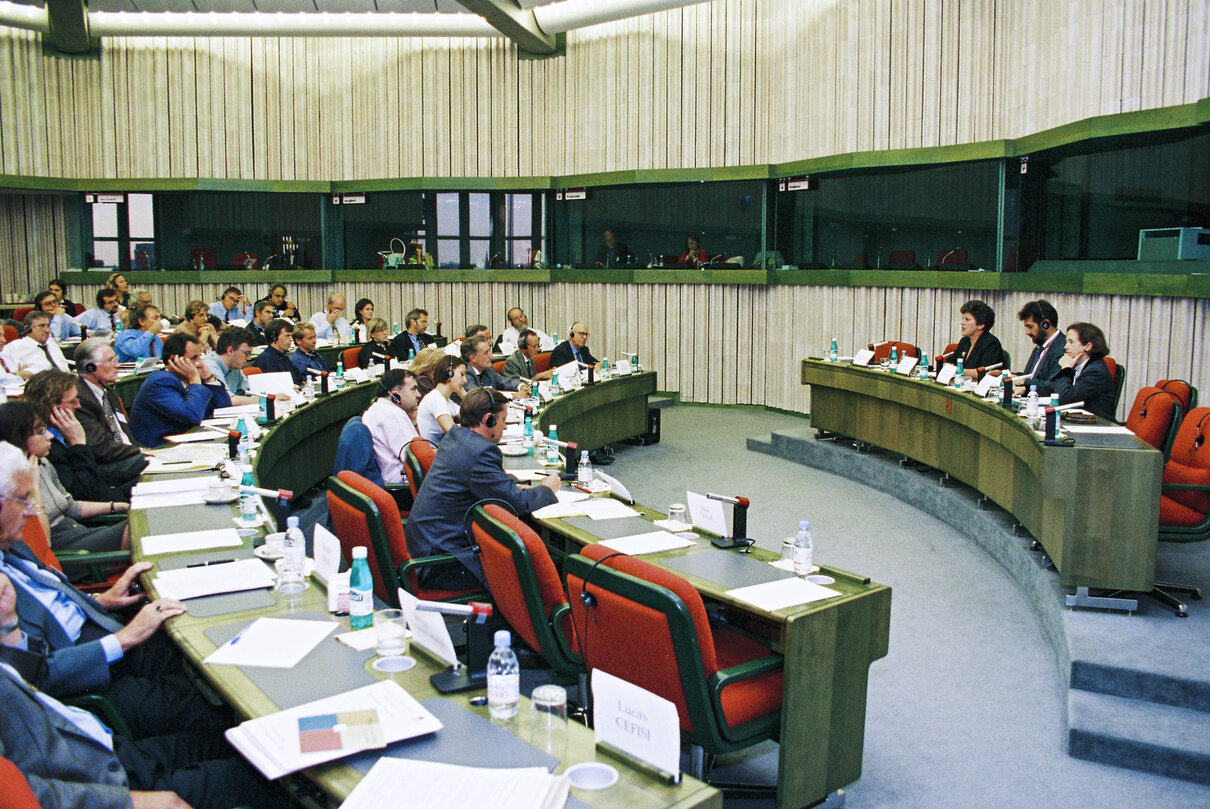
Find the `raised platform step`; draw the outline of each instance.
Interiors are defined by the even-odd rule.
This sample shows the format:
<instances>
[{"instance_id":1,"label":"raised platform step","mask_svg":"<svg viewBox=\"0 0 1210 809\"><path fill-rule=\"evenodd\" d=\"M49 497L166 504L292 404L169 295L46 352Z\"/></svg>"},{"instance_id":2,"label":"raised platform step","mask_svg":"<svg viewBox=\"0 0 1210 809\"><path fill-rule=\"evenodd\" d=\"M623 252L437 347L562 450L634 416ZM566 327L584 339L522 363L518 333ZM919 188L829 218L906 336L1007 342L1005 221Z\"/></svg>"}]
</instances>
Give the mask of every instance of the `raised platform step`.
<instances>
[{"instance_id":1,"label":"raised platform step","mask_svg":"<svg viewBox=\"0 0 1210 809\"><path fill-rule=\"evenodd\" d=\"M1203 712L1073 689L1068 692L1068 751L1073 757L1210 785L1210 715Z\"/></svg>"},{"instance_id":2,"label":"raised platform step","mask_svg":"<svg viewBox=\"0 0 1210 809\"><path fill-rule=\"evenodd\" d=\"M1206 640L1210 618L1210 601L1188 601L1189 617L1184 620L1145 598L1135 615L1065 608L1065 593L1054 571L1045 567L1044 554L1029 550L1031 538L1015 535L1013 518L995 506L981 508L979 493L959 483L941 487L938 471L924 472L899 464L899 457L880 450L860 454L848 440L816 440L813 428L772 433L768 440L748 438L748 450L772 455L836 474L889 493L951 526L999 563L1025 595L1056 655L1062 678L1069 688L1069 704L1080 708L1079 716L1069 716L1071 755L1201 782L1208 776L1194 777L1200 766L1210 774L1210 759L1203 760L1201 745L1181 746L1162 755L1136 755L1133 761L1121 752L1154 741L1126 732L1132 725L1121 716L1148 726L1147 716L1154 714L1157 722L1179 722L1200 730L1210 746L1210 644ZM1210 544L1160 544L1157 578L1189 581L1210 590ZM1129 710L1116 708L1100 720L1098 706L1114 706L1127 702ZM1165 738L1185 739L1183 731Z\"/></svg>"},{"instance_id":3,"label":"raised platform step","mask_svg":"<svg viewBox=\"0 0 1210 809\"><path fill-rule=\"evenodd\" d=\"M648 396L647 404L649 408L660 409L665 409L676 405L679 400L679 393L657 393Z\"/></svg>"}]
</instances>

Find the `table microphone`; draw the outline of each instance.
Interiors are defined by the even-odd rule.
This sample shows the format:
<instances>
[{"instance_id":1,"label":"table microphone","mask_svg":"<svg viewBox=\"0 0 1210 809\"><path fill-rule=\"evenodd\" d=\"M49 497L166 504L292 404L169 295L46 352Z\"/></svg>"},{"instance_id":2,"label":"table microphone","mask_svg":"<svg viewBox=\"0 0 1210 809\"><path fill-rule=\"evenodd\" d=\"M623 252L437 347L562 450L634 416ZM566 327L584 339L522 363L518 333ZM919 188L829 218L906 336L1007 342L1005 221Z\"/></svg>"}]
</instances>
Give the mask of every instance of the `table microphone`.
<instances>
[{"instance_id":1,"label":"table microphone","mask_svg":"<svg viewBox=\"0 0 1210 809\"><path fill-rule=\"evenodd\" d=\"M731 536L715 538L711 540L712 544L719 548L726 549L742 546L749 548L753 545L755 541L746 537L746 524L747 510L750 503L748 498L738 496L734 497L710 493L706 493L706 498L712 500L733 504L733 519Z\"/></svg>"}]
</instances>

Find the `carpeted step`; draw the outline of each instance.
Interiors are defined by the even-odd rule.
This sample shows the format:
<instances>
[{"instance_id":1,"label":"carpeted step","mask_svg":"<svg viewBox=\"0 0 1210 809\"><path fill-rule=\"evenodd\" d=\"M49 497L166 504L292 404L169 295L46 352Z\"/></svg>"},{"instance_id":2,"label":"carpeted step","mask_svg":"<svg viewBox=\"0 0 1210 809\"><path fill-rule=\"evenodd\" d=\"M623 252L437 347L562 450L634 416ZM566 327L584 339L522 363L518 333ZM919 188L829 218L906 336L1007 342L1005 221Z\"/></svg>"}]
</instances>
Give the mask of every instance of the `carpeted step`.
<instances>
[{"instance_id":1,"label":"carpeted step","mask_svg":"<svg viewBox=\"0 0 1210 809\"><path fill-rule=\"evenodd\" d=\"M657 394L648 395L647 404L649 409L652 408L662 410L676 405L679 398L679 394Z\"/></svg>"},{"instance_id":2,"label":"carpeted step","mask_svg":"<svg viewBox=\"0 0 1210 809\"><path fill-rule=\"evenodd\" d=\"M1210 671L1191 671L1188 676L1176 676L1153 671L1122 667L1084 659L1073 659L1072 664L1070 688L1084 691L1135 700L1179 707L1204 713L1205 733L1210 736Z\"/></svg>"},{"instance_id":3,"label":"carpeted step","mask_svg":"<svg viewBox=\"0 0 1210 809\"><path fill-rule=\"evenodd\" d=\"M1068 693L1068 753L1074 757L1210 785L1210 715L1204 712L1071 689Z\"/></svg>"}]
</instances>

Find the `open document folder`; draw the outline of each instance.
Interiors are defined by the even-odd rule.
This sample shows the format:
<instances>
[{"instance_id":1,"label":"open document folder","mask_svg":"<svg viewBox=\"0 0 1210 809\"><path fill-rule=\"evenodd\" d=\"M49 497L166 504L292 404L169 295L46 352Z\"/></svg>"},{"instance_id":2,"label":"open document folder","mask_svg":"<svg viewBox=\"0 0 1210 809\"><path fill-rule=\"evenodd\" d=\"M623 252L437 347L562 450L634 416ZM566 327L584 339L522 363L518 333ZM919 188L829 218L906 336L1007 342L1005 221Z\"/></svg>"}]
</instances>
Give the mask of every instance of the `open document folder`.
<instances>
[{"instance_id":1,"label":"open document folder","mask_svg":"<svg viewBox=\"0 0 1210 809\"><path fill-rule=\"evenodd\" d=\"M225 732L226 740L268 779L275 779L304 768L345 757L359 749L366 749L435 732L441 729L442 723L393 680L384 680L367 686L247 721ZM354 715L363 727L369 723L361 721L371 711L376 713L378 731L346 734L346 744L325 746L315 744L310 734L327 719L337 719L335 729L344 715ZM393 797L397 806L399 798L397 794Z\"/></svg>"}]
</instances>

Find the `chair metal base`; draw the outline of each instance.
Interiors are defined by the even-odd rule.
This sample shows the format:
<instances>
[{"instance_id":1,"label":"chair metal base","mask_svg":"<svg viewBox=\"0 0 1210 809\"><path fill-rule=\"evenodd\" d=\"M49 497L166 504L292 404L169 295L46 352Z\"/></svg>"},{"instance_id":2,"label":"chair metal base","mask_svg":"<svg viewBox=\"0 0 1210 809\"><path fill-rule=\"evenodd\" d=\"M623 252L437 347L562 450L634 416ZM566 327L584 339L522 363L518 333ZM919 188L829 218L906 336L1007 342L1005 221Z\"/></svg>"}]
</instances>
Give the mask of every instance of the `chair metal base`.
<instances>
[{"instance_id":1,"label":"chair metal base","mask_svg":"<svg viewBox=\"0 0 1210 809\"><path fill-rule=\"evenodd\" d=\"M1123 591L1117 591L1104 595L1092 595L1089 586L1077 586L1075 594L1066 596L1066 606L1070 608L1087 608L1124 611L1131 614L1138 611L1138 599L1116 595Z\"/></svg>"},{"instance_id":2,"label":"chair metal base","mask_svg":"<svg viewBox=\"0 0 1210 809\"><path fill-rule=\"evenodd\" d=\"M1201 600L1202 596L1200 588L1192 585L1168 582L1155 582L1152 590L1147 595L1160 603L1173 609L1177 617L1188 617L1188 612L1185 604L1174 595L1174 593L1183 593L1188 595L1194 600Z\"/></svg>"}]
</instances>

